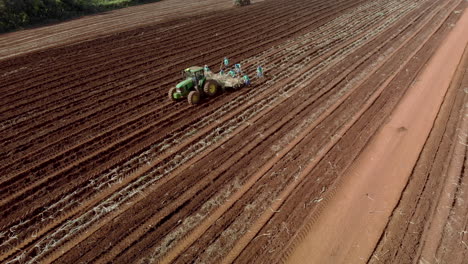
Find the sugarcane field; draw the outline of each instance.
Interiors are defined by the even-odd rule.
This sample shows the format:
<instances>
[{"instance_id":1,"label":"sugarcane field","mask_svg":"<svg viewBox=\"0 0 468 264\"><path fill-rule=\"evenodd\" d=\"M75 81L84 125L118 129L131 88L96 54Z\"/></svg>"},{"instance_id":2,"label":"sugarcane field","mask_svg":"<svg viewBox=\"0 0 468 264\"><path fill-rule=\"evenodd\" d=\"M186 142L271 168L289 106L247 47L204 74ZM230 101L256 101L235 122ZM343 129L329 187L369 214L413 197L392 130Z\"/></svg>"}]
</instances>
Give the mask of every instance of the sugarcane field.
<instances>
[{"instance_id":1,"label":"sugarcane field","mask_svg":"<svg viewBox=\"0 0 468 264\"><path fill-rule=\"evenodd\" d=\"M151 0L94 0L95 6L78 1L0 0L0 264L42 263L245 263L324 264L357 263L380 264L468 264L468 0Z\"/></svg>"}]
</instances>

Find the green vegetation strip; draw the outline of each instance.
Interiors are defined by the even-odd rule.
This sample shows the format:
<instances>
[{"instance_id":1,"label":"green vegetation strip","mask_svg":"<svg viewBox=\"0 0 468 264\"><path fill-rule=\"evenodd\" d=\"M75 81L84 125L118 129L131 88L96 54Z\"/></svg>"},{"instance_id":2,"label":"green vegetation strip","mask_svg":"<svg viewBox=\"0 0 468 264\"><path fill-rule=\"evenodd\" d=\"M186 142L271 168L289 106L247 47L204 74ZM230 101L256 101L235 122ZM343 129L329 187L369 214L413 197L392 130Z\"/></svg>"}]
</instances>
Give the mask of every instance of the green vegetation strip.
<instances>
[{"instance_id":1,"label":"green vegetation strip","mask_svg":"<svg viewBox=\"0 0 468 264\"><path fill-rule=\"evenodd\" d=\"M75 17L130 6L145 3L156 2L160 0L0 0L0 33L21 29L25 27L61 21Z\"/></svg>"}]
</instances>

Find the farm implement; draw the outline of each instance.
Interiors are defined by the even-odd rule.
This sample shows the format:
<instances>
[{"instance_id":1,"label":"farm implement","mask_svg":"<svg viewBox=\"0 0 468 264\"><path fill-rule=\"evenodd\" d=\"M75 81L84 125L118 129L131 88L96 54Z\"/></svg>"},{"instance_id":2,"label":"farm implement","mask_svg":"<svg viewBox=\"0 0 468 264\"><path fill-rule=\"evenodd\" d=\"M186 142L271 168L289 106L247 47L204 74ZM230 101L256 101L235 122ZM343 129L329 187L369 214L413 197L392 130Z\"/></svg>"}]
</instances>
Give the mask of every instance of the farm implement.
<instances>
[{"instance_id":1,"label":"farm implement","mask_svg":"<svg viewBox=\"0 0 468 264\"><path fill-rule=\"evenodd\" d=\"M242 72L240 64L235 64L233 68L229 70L229 60L225 58L218 73L214 73L205 65L204 67L194 66L188 68L183 71L183 81L179 82L176 86L171 88L168 93L169 98L174 101L179 101L187 98L189 104L194 105L198 104L206 97L213 97L220 93L230 89L238 89L242 87L250 85L250 77ZM257 69L257 76L259 76L259 68L262 75L263 71L260 66Z\"/></svg>"}]
</instances>

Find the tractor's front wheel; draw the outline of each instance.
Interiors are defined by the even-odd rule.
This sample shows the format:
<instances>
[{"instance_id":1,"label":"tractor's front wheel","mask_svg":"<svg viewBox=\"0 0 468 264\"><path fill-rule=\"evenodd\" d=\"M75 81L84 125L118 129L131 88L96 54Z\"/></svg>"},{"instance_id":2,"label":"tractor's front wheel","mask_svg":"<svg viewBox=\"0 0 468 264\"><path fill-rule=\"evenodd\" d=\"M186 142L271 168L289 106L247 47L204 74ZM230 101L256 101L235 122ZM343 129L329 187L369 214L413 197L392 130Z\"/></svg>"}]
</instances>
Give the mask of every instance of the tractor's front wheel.
<instances>
[{"instance_id":1,"label":"tractor's front wheel","mask_svg":"<svg viewBox=\"0 0 468 264\"><path fill-rule=\"evenodd\" d=\"M188 100L189 104L194 105L199 104L201 100L201 97L199 92L197 91L191 91L188 95Z\"/></svg>"},{"instance_id":2,"label":"tractor's front wheel","mask_svg":"<svg viewBox=\"0 0 468 264\"><path fill-rule=\"evenodd\" d=\"M173 101L177 101L179 100L175 98L174 95L176 92L176 87L171 87L173 88L169 89L168 95L171 100Z\"/></svg>"},{"instance_id":3,"label":"tractor's front wheel","mask_svg":"<svg viewBox=\"0 0 468 264\"><path fill-rule=\"evenodd\" d=\"M216 95L218 92L218 87L219 87L218 83L214 80L207 80L204 86L204 90L203 88L204 93L211 97Z\"/></svg>"}]
</instances>

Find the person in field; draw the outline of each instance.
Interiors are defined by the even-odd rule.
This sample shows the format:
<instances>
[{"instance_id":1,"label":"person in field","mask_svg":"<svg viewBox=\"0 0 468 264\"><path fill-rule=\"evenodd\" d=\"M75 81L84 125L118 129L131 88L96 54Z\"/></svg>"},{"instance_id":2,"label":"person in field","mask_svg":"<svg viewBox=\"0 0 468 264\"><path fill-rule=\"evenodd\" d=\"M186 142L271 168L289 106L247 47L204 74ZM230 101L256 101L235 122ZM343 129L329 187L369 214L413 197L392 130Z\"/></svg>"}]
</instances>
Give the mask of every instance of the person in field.
<instances>
[{"instance_id":1,"label":"person in field","mask_svg":"<svg viewBox=\"0 0 468 264\"><path fill-rule=\"evenodd\" d=\"M264 77L264 75L263 68L260 66L258 66L256 71L257 73L257 77L260 78Z\"/></svg>"},{"instance_id":2,"label":"person in field","mask_svg":"<svg viewBox=\"0 0 468 264\"><path fill-rule=\"evenodd\" d=\"M241 74L242 70L241 72L241 64L235 64L235 69L236 73Z\"/></svg>"},{"instance_id":3,"label":"person in field","mask_svg":"<svg viewBox=\"0 0 468 264\"><path fill-rule=\"evenodd\" d=\"M250 84L250 79L246 73L243 77L244 82L246 86L249 86Z\"/></svg>"}]
</instances>

